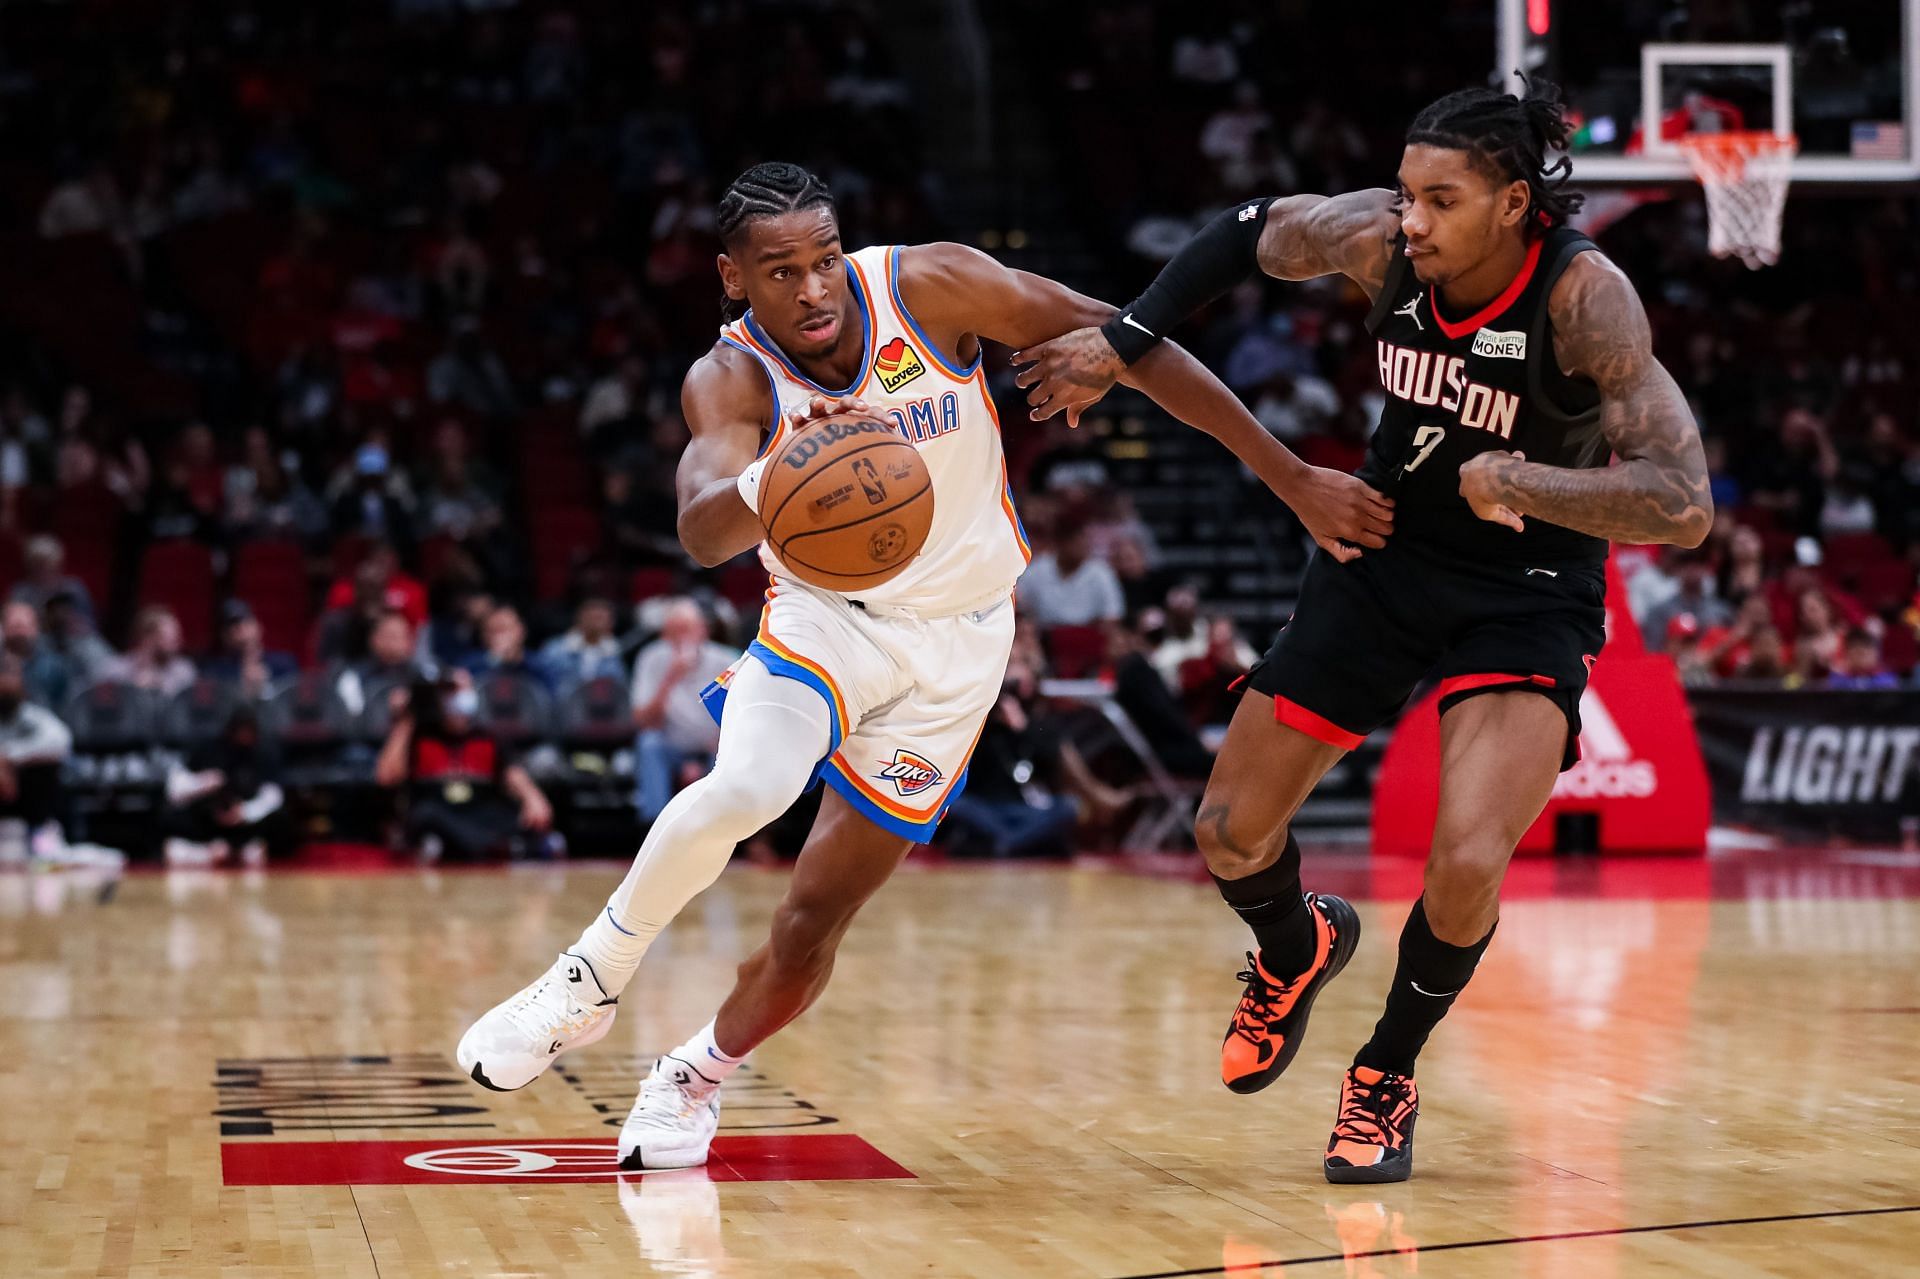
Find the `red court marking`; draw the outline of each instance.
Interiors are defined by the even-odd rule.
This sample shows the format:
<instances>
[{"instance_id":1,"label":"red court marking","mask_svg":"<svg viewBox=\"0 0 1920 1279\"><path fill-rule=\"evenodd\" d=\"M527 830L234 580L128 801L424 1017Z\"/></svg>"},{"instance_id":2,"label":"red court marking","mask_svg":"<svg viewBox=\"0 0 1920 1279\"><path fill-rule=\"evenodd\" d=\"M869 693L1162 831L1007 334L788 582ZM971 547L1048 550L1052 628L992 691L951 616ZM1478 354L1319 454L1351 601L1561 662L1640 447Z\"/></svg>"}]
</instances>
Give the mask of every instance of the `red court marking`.
<instances>
[{"instance_id":1,"label":"red court marking","mask_svg":"<svg viewBox=\"0 0 1920 1279\"><path fill-rule=\"evenodd\" d=\"M224 1186L437 1184L457 1185L609 1182L623 1175L617 1167L617 1144L609 1139L517 1139L492 1140L222 1143L221 1150ZM712 1182L817 1181L914 1178L914 1174L853 1134L724 1136L715 1139L705 1173Z\"/></svg>"}]
</instances>

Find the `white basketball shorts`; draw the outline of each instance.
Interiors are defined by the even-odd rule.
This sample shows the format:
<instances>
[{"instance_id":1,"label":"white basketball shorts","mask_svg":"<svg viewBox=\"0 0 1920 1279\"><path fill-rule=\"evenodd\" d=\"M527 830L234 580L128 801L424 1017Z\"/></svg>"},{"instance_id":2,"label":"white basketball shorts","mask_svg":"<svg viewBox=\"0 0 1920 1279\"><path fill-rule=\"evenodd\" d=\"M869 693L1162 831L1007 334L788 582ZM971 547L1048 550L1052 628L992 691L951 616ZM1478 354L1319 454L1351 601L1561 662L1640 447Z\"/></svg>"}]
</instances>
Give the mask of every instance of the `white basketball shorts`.
<instances>
[{"instance_id":1,"label":"white basketball shorts","mask_svg":"<svg viewBox=\"0 0 1920 1279\"><path fill-rule=\"evenodd\" d=\"M796 679L821 693L832 715L831 746L815 775L878 825L920 842L929 839L945 811L964 789L968 762L988 716L999 697L1014 634L1015 612L1010 595L972 611L942 617L862 608L845 597L785 579L775 579L756 637L740 660L702 693L716 720L723 714L726 686L742 662L759 660L775 675Z\"/></svg>"}]
</instances>

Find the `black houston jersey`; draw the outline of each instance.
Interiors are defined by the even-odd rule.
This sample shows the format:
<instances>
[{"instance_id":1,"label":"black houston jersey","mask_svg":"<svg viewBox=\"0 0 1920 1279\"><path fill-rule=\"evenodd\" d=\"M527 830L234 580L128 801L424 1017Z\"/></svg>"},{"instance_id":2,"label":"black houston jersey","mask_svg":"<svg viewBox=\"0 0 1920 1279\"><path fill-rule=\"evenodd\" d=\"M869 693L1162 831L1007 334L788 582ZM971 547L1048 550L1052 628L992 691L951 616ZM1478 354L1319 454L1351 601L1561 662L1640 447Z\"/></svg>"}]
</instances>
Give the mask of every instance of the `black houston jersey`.
<instances>
[{"instance_id":1,"label":"black houston jersey","mask_svg":"<svg viewBox=\"0 0 1920 1279\"><path fill-rule=\"evenodd\" d=\"M1359 475L1396 500L1395 539L1416 539L1427 548L1462 557L1540 564L1595 564L1606 558L1606 541L1527 516L1524 533L1477 518L1458 490L1460 465L1487 450L1519 451L1531 461L1568 468L1605 467L1611 454L1599 430L1599 394L1592 384L1567 377L1557 365L1548 315L1550 289L1576 254L1596 247L1584 234L1558 227L1532 243L1520 272L1501 294L1476 314L1456 321L1444 316L1432 289L1419 281L1396 240L1393 260L1366 326L1376 341L1377 368L1387 400Z\"/></svg>"}]
</instances>

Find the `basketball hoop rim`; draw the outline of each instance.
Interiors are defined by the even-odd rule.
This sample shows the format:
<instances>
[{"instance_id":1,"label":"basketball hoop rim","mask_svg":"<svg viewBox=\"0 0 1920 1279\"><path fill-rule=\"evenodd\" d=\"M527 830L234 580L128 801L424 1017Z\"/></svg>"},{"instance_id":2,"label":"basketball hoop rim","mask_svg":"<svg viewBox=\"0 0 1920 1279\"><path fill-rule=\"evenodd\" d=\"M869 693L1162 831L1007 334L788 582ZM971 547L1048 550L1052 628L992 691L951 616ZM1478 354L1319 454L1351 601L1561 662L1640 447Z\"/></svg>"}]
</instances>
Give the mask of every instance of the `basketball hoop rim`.
<instances>
[{"instance_id":1,"label":"basketball hoop rim","mask_svg":"<svg viewBox=\"0 0 1920 1279\"><path fill-rule=\"evenodd\" d=\"M1764 130L1735 130L1713 133L1696 133L1684 135L1673 143L1690 154L1699 154L1705 157L1719 157L1730 155L1745 157L1764 154L1796 154L1799 147L1796 134L1779 134Z\"/></svg>"}]
</instances>

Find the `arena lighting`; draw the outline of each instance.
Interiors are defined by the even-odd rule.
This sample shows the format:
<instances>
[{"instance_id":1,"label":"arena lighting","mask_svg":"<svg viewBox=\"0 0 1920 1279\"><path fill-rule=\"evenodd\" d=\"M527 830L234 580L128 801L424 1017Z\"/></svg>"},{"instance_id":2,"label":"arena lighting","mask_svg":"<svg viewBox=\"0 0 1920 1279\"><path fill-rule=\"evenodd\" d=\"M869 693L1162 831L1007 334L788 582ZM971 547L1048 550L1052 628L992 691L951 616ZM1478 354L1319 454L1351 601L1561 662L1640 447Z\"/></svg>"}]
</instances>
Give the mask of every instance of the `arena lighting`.
<instances>
[{"instance_id":1,"label":"arena lighting","mask_svg":"<svg viewBox=\"0 0 1920 1279\"><path fill-rule=\"evenodd\" d=\"M1544 37L1549 33L1551 22L1551 0L1527 0L1527 22L1530 33L1537 37Z\"/></svg>"}]
</instances>

